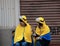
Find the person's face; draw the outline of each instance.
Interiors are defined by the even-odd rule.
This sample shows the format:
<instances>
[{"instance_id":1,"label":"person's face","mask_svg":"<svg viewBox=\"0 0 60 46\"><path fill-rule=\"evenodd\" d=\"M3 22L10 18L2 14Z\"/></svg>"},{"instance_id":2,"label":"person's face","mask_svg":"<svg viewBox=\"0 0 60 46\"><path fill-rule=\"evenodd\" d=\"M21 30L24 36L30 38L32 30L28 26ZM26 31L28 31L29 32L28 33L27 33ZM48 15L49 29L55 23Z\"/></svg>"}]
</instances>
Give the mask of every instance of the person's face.
<instances>
[{"instance_id":1,"label":"person's face","mask_svg":"<svg viewBox=\"0 0 60 46\"><path fill-rule=\"evenodd\" d=\"M41 23L37 23L39 28L43 26L43 24Z\"/></svg>"},{"instance_id":2,"label":"person's face","mask_svg":"<svg viewBox=\"0 0 60 46\"><path fill-rule=\"evenodd\" d=\"M43 24L41 23L39 23L39 26L43 26Z\"/></svg>"},{"instance_id":3,"label":"person's face","mask_svg":"<svg viewBox=\"0 0 60 46\"><path fill-rule=\"evenodd\" d=\"M21 26L25 26L25 23L21 20L20 19L20 24Z\"/></svg>"},{"instance_id":4,"label":"person's face","mask_svg":"<svg viewBox=\"0 0 60 46\"><path fill-rule=\"evenodd\" d=\"M15 34L15 32L13 32L12 35L13 37Z\"/></svg>"},{"instance_id":5,"label":"person's face","mask_svg":"<svg viewBox=\"0 0 60 46\"><path fill-rule=\"evenodd\" d=\"M24 22L20 22L20 23L21 26L25 26L25 23Z\"/></svg>"}]
</instances>

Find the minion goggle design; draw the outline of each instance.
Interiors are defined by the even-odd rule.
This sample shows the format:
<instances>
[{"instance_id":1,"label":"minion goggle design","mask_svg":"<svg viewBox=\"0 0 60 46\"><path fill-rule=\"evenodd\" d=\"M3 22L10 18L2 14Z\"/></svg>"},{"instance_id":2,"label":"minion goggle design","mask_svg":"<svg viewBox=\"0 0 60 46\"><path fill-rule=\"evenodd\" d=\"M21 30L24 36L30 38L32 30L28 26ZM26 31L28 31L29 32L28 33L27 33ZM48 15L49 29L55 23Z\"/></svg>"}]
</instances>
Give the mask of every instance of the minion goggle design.
<instances>
[{"instance_id":1,"label":"minion goggle design","mask_svg":"<svg viewBox=\"0 0 60 46\"><path fill-rule=\"evenodd\" d=\"M41 23L43 24L44 22L44 18L42 17L38 17L40 18L36 18L36 22Z\"/></svg>"},{"instance_id":2,"label":"minion goggle design","mask_svg":"<svg viewBox=\"0 0 60 46\"><path fill-rule=\"evenodd\" d=\"M22 15L24 16L19 16L19 21L22 22L26 23L27 21L27 20L26 16Z\"/></svg>"}]
</instances>

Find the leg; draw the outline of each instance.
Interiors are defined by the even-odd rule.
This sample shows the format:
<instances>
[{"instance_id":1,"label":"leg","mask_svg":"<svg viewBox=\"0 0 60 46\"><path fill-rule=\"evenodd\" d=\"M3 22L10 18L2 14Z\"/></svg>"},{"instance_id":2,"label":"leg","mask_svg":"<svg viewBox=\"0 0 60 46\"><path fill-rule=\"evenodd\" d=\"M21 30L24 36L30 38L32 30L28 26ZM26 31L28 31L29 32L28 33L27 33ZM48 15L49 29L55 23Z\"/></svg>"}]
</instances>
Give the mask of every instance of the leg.
<instances>
[{"instance_id":1,"label":"leg","mask_svg":"<svg viewBox=\"0 0 60 46\"><path fill-rule=\"evenodd\" d=\"M46 46L49 46L50 42L50 41L45 40L44 44L45 43L44 45Z\"/></svg>"},{"instance_id":2,"label":"leg","mask_svg":"<svg viewBox=\"0 0 60 46\"><path fill-rule=\"evenodd\" d=\"M20 45L19 41L18 44L17 42L15 46L20 46Z\"/></svg>"},{"instance_id":3,"label":"leg","mask_svg":"<svg viewBox=\"0 0 60 46\"><path fill-rule=\"evenodd\" d=\"M32 46L32 43L30 43L26 42L26 46Z\"/></svg>"},{"instance_id":4,"label":"leg","mask_svg":"<svg viewBox=\"0 0 60 46\"><path fill-rule=\"evenodd\" d=\"M42 39L41 44L43 46L49 46L50 42L49 40Z\"/></svg>"},{"instance_id":5,"label":"leg","mask_svg":"<svg viewBox=\"0 0 60 46\"><path fill-rule=\"evenodd\" d=\"M41 46L40 40L37 40L35 46Z\"/></svg>"}]
</instances>

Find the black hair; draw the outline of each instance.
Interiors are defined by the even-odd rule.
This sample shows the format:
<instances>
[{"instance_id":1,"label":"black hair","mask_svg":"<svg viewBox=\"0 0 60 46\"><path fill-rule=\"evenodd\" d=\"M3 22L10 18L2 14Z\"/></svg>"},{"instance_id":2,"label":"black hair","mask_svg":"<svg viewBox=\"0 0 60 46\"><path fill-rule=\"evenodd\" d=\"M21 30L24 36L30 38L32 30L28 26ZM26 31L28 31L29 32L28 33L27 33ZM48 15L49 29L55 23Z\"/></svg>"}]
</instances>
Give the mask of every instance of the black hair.
<instances>
[{"instance_id":1,"label":"black hair","mask_svg":"<svg viewBox=\"0 0 60 46\"><path fill-rule=\"evenodd\" d=\"M20 19L19 20L20 22L24 22Z\"/></svg>"},{"instance_id":2,"label":"black hair","mask_svg":"<svg viewBox=\"0 0 60 46\"><path fill-rule=\"evenodd\" d=\"M44 25L41 23L39 23L38 27L40 28L40 27Z\"/></svg>"},{"instance_id":3,"label":"black hair","mask_svg":"<svg viewBox=\"0 0 60 46\"><path fill-rule=\"evenodd\" d=\"M16 31L14 30L11 32L14 33Z\"/></svg>"}]
</instances>

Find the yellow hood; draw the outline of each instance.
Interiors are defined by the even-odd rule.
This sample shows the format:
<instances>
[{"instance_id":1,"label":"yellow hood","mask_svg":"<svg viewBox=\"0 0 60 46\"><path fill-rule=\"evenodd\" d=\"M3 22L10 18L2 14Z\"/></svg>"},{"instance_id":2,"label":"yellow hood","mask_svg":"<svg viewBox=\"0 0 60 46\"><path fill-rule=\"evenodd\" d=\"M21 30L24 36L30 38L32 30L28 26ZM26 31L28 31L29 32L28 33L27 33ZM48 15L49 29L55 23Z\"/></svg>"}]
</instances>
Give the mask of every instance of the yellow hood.
<instances>
[{"instance_id":1,"label":"yellow hood","mask_svg":"<svg viewBox=\"0 0 60 46\"><path fill-rule=\"evenodd\" d=\"M21 19L25 24L26 22L27 26L23 27L19 24L18 25L16 28L15 32L14 43L16 43L22 40L24 36L24 40L27 42L32 43L32 38L31 40L32 31L31 26L28 22L27 24L27 20L26 16L20 16L19 19Z\"/></svg>"},{"instance_id":2,"label":"yellow hood","mask_svg":"<svg viewBox=\"0 0 60 46\"><path fill-rule=\"evenodd\" d=\"M20 18L26 25L27 23L27 19L25 15L21 15L23 16L19 16L19 20Z\"/></svg>"},{"instance_id":3,"label":"yellow hood","mask_svg":"<svg viewBox=\"0 0 60 46\"><path fill-rule=\"evenodd\" d=\"M43 17L38 17L40 18L36 18L36 20L38 23L42 23L43 25L40 29L37 25L36 29L36 33L41 36L46 34L50 32L50 30L48 24L47 26Z\"/></svg>"},{"instance_id":4,"label":"yellow hood","mask_svg":"<svg viewBox=\"0 0 60 46\"><path fill-rule=\"evenodd\" d=\"M36 22L40 23L44 25L46 24L44 18L42 17L38 17L37 19L36 17Z\"/></svg>"}]
</instances>

